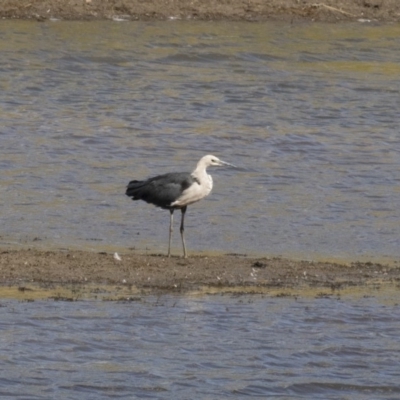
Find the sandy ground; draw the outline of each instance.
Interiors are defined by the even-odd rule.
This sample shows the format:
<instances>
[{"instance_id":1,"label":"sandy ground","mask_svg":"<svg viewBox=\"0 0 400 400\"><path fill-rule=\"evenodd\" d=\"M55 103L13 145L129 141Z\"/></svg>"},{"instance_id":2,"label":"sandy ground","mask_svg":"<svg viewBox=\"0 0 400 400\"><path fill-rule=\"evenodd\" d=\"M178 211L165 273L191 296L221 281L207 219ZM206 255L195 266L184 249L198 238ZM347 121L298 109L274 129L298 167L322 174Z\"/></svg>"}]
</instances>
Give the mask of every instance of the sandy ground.
<instances>
[{"instance_id":1,"label":"sandy ground","mask_svg":"<svg viewBox=\"0 0 400 400\"><path fill-rule=\"evenodd\" d=\"M346 265L331 263L286 260L281 258L252 258L234 255L216 256L197 256L186 259L175 257L167 258L161 255L141 255L130 253L120 255L121 260L116 260L113 254L78 251L5 250L0 251L0 298L10 297L23 299L48 298L67 300L76 300L86 298L98 298L112 300L125 299L132 300L143 294L181 293L233 293L237 294L258 293L276 296L294 296L309 295L317 297L338 296L342 293L356 292L360 289L366 295L389 287L400 302L400 265L385 265L359 262Z\"/></svg>"},{"instance_id":2,"label":"sandy ground","mask_svg":"<svg viewBox=\"0 0 400 400\"><path fill-rule=\"evenodd\" d=\"M329 22L367 20L385 22L400 21L400 1L394 0L267 0L121 0L0 0L0 17L5 18L32 19L41 21L53 18L68 20L85 20L122 18L130 20L155 20L178 19L207 20L246 20L251 21L274 20L298 21L305 20Z\"/></svg>"}]
</instances>

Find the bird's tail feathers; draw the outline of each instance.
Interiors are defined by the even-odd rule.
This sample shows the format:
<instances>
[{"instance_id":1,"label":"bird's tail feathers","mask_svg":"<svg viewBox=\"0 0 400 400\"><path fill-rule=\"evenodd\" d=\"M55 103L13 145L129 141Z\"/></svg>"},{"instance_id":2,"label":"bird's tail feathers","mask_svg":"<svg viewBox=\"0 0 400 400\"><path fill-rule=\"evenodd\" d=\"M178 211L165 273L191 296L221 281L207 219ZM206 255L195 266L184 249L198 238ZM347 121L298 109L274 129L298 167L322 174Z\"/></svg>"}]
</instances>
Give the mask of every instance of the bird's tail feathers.
<instances>
[{"instance_id":1,"label":"bird's tail feathers","mask_svg":"<svg viewBox=\"0 0 400 400\"><path fill-rule=\"evenodd\" d=\"M134 200L140 198L140 190L146 183L146 181L131 180L129 183L126 190L126 195L133 198Z\"/></svg>"}]
</instances>

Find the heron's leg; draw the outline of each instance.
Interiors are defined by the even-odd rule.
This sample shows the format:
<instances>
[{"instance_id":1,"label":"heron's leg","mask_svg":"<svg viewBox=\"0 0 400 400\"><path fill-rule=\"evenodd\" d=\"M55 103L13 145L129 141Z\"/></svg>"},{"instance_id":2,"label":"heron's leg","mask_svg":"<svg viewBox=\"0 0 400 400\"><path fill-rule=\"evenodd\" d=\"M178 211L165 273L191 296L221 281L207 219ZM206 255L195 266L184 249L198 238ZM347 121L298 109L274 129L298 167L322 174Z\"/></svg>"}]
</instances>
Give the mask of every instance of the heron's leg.
<instances>
[{"instance_id":1,"label":"heron's leg","mask_svg":"<svg viewBox=\"0 0 400 400\"><path fill-rule=\"evenodd\" d=\"M171 241L172 234L173 230L173 215L174 209L170 209L170 220L169 237L168 255L168 257L170 257Z\"/></svg>"},{"instance_id":2,"label":"heron's leg","mask_svg":"<svg viewBox=\"0 0 400 400\"><path fill-rule=\"evenodd\" d=\"M187 258L186 245L185 246L184 231L184 218L187 208L187 206L186 206L182 208L181 209L181 214L182 212L181 219L180 231L181 235L183 248L183 257L186 258Z\"/></svg>"}]
</instances>

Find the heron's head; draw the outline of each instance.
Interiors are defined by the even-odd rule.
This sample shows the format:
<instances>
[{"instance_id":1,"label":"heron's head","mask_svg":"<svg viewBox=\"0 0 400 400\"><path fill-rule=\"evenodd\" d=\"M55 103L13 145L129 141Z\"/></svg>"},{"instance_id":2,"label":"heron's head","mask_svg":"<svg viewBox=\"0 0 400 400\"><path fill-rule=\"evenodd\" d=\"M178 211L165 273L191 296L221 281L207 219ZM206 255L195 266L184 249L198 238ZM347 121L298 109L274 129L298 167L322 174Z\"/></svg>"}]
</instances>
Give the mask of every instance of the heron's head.
<instances>
[{"instance_id":1,"label":"heron's head","mask_svg":"<svg viewBox=\"0 0 400 400\"><path fill-rule=\"evenodd\" d=\"M228 163L221 160L217 157L212 155L207 155L203 157L202 158L199 162L199 164L202 163L205 167L212 166L225 166L223 165L234 167L236 167L232 164Z\"/></svg>"}]
</instances>

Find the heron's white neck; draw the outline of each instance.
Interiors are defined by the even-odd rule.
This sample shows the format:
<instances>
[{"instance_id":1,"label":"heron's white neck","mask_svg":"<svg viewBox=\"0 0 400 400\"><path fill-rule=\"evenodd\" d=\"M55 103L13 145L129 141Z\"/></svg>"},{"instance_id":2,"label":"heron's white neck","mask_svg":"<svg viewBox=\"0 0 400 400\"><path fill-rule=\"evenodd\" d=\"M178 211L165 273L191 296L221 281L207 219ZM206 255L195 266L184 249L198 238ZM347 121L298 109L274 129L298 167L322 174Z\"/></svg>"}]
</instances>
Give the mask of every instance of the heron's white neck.
<instances>
[{"instance_id":1,"label":"heron's white neck","mask_svg":"<svg viewBox=\"0 0 400 400\"><path fill-rule=\"evenodd\" d=\"M206 169L208 165L205 163L203 159L201 159L198 163L195 170L193 171L191 175L199 181L200 185L206 187L210 192L211 190L213 185L213 181L211 176L207 174L207 173Z\"/></svg>"},{"instance_id":2,"label":"heron's white neck","mask_svg":"<svg viewBox=\"0 0 400 400\"><path fill-rule=\"evenodd\" d=\"M194 179L195 177L195 182L182 192L181 196L175 201L171 205L175 207L181 207L189 205L198 201L207 196L211 192L213 185L213 181L211 176L207 174L206 169L209 165L205 160L201 159L197 165L195 170L191 174Z\"/></svg>"}]
</instances>

